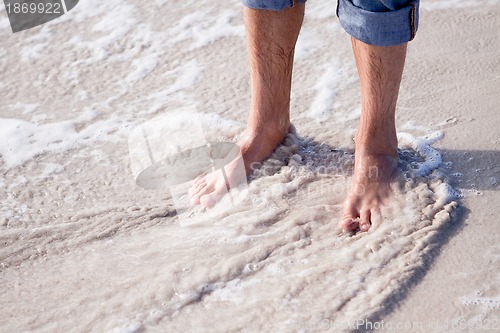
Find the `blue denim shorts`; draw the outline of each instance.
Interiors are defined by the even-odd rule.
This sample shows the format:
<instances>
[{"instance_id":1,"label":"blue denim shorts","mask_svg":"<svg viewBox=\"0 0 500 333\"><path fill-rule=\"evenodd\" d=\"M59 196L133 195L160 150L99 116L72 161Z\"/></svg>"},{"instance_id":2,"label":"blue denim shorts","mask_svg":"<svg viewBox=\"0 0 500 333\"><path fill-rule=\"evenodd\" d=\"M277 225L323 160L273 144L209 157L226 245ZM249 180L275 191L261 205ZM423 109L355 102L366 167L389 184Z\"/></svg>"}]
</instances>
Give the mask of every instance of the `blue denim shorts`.
<instances>
[{"instance_id":1,"label":"blue denim shorts","mask_svg":"<svg viewBox=\"0 0 500 333\"><path fill-rule=\"evenodd\" d=\"M341 24L345 31L355 38L368 44L382 46L389 46L402 44L413 39L417 31L418 25L419 0L338 0L337 9L337 15ZM256 9L281 10L288 7L293 7L295 0L241 0L245 6ZM305 3L306 0L298 0L299 3Z\"/></svg>"}]
</instances>

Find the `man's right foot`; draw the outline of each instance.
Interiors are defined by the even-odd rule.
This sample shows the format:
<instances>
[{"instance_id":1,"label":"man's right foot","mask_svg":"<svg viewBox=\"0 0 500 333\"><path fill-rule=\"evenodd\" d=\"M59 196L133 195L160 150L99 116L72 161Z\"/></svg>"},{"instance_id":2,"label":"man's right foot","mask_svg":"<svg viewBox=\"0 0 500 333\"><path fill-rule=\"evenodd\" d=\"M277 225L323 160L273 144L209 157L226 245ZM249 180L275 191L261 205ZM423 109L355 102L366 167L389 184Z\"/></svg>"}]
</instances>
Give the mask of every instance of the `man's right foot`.
<instances>
[{"instance_id":1,"label":"man's right foot","mask_svg":"<svg viewBox=\"0 0 500 333\"><path fill-rule=\"evenodd\" d=\"M217 203L230 187L236 186L238 181L246 181L246 177L250 173L252 164L256 162L261 162L268 157L283 140L287 134L290 124L289 117L291 84L295 45L298 37L304 14L305 4L294 1L294 6L278 11L263 10L244 7L244 16L250 65L251 81L251 94L252 98L247 129L243 138L238 143L243 161L245 172L244 177L239 170L239 160L235 160L224 167L225 175L220 171L210 173L199 177L195 180L191 193L192 202L207 207L211 207Z\"/></svg>"},{"instance_id":2,"label":"man's right foot","mask_svg":"<svg viewBox=\"0 0 500 333\"><path fill-rule=\"evenodd\" d=\"M237 143L240 148L241 155L224 167L225 175L219 170L206 174L201 175L195 179L191 192L191 200L193 204L200 204L205 207L213 207L231 187L239 185L242 181L246 181L246 177L252 170L252 163L261 162L267 158L283 140L286 135L287 131L280 130L272 131L263 131L257 134L253 131L247 130L242 139ZM245 177L242 177L239 166L240 164L239 158L243 159L245 170Z\"/></svg>"}]
</instances>

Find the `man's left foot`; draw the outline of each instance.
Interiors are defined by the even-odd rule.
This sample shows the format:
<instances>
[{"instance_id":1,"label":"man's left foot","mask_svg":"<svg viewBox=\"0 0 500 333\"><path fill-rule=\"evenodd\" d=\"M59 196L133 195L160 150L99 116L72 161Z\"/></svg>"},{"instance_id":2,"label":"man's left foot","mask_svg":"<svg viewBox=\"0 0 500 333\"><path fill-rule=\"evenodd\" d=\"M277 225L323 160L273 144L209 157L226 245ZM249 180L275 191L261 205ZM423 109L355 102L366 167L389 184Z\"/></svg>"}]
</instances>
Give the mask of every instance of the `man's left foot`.
<instances>
[{"instance_id":1,"label":"man's left foot","mask_svg":"<svg viewBox=\"0 0 500 333\"><path fill-rule=\"evenodd\" d=\"M391 193L390 182L397 167L397 154L375 153L373 149L360 148L355 150L355 162L354 179L349 193L344 203L343 210L343 215L338 225L344 230L350 232L363 231L367 231L373 225L377 224L381 219L380 207L384 204Z\"/></svg>"}]
</instances>

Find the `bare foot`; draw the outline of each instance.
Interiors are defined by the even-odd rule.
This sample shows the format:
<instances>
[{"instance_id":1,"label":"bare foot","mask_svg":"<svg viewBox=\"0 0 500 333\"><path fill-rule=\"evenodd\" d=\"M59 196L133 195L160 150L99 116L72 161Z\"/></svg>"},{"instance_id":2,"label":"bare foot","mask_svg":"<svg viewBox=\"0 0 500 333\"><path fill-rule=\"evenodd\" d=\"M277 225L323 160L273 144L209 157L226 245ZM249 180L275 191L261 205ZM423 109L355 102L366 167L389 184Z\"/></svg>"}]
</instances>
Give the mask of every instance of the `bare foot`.
<instances>
[{"instance_id":1,"label":"bare foot","mask_svg":"<svg viewBox=\"0 0 500 333\"><path fill-rule=\"evenodd\" d=\"M235 160L227 164L224 168L224 174L219 170L207 174L201 175L195 179L191 192L191 200L192 204L200 204L205 207L213 207L229 189L239 185L242 181L246 181L246 176L250 173L252 163L260 162L267 158L283 140L285 136L286 131L278 131L272 134L246 134L238 143L245 168L245 174L243 177L238 167L239 161Z\"/></svg>"},{"instance_id":2,"label":"bare foot","mask_svg":"<svg viewBox=\"0 0 500 333\"><path fill-rule=\"evenodd\" d=\"M200 176L195 180L192 190L192 202L207 207L213 206L229 188L234 186L237 181L242 179L246 181L246 176L251 170L252 163L264 161L282 141L288 132L290 124L289 116L291 83L295 45L297 40L304 15L305 4L296 4L295 6L279 11L262 10L245 7L244 14L248 49L249 53L251 84L251 103L246 134L243 139L238 142L243 160L246 174L242 178L237 166L239 161L233 161L224 167L225 172L219 171Z\"/></svg>"},{"instance_id":3,"label":"bare foot","mask_svg":"<svg viewBox=\"0 0 500 333\"><path fill-rule=\"evenodd\" d=\"M338 225L345 231L355 232L359 230L363 232L369 230L370 226L378 223L381 219L380 207L384 204L391 192L390 183L392 177L397 167L397 158L394 154L378 153L372 153L365 149L360 149L355 151L355 166L353 183L349 193L344 203L343 212L343 216Z\"/></svg>"}]
</instances>

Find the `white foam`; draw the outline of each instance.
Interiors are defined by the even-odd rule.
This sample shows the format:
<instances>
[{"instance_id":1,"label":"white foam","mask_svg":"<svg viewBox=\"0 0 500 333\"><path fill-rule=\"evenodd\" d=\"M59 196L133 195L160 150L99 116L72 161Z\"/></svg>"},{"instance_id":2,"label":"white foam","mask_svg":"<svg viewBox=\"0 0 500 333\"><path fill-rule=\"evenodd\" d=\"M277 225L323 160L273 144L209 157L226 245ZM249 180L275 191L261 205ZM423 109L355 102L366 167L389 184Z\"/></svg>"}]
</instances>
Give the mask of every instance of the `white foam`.
<instances>
[{"instance_id":1,"label":"white foam","mask_svg":"<svg viewBox=\"0 0 500 333\"><path fill-rule=\"evenodd\" d=\"M325 19L332 18L336 17L336 11L337 7L335 2L327 1L312 1L306 5L306 17L311 17L315 19Z\"/></svg>"},{"instance_id":2,"label":"white foam","mask_svg":"<svg viewBox=\"0 0 500 333\"><path fill-rule=\"evenodd\" d=\"M200 80L203 68L205 68L198 61L193 59L184 63L180 66L174 70L165 72L162 76L167 77L173 75L176 79L174 83L168 86L168 88L160 92L161 95L170 95L174 93L187 88L191 88L196 83Z\"/></svg>"},{"instance_id":3,"label":"white foam","mask_svg":"<svg viewBox=\"0 0 500 333\"><path fill-rule=\"evenodd\" d=\"M435 190L435 194L437 195L439 204L443 205L453 201L457 199L461 196L460 195L452 186L447 183L440 183Z\"/></svg>"},{"instance_id":4,"label":"white foam","mask_svg":"<svg viewBox=\"0 0 500 333\"><path fill-rule=\"evenodd\" d=\"M355 109L350 112L349 113L336 115L335 119L340 122L344 122L344 123L356 120L359 120L361 116L361 107L356 107Z\"/></svg>"},{"instance_id":5,"label":"white foam","mask_svg":"<svg viewBox=\"0 0 500 333\"><path fill-rule=\"evenodd\" d=\"M21 59L24 61L28 62L36 59L40 57L49 44L50 43L46 42L44 43L40 43L33 45L29 45L22 49L21 52Z\"/></svg>"},{"instance_id":6,"label":"white foam","mask_svg":"<svg viewBox=\"0 0 500 333\"><path fill-rule=\"evenodd\" d=\"M240 37L244 36L244 25L235 25L231 24L232 19L238 16L240 12L233 10L226 10L216 16L213 16L202 25L193 27L192 32L194 41L191 46L191 49L197 49L212 43L222 38L233 36Z\"/></svg>"},{"instance_id":7,"label":"white foam","mask_svg":"<svg viewBox=\"0 0 500 333\"><path fill-rule=\"evenodd\" d=\"M442 138L444 133L438 131L424 137L415 137L408 133L404 132L399 132L397 133L399 143L402 148L409 148L414 150L424 158L424 162L418 162L412 163L419 175L424 176L441 166L442 160L441 154L431 146L431 144Z\"/></svg>"},{"instance_id":8,"label":"white foam","mask_svg":"<svg viewBox=\"0 0 500 333\"><path fill-rule=\"evenodd\" d=\"M150 106L148 109L142 112L149 113L155 113L161 108L176 100L182 99L186 105L192 106L195 102L186 97L185 90L191 90L202 77L203 66L196 60L191 60L184 63L178 67L170 71L165 72L162 76L166 78L174 78L174 82L168 85L163 89L149 92L149 94L143 97L147 101Z\"/></svg>"},{"instance_id":9,"label":"white foam","mask_svg":"<svg viewBox=\"0 0 500 333\"><path fill-rule=\"evenodd\" d=\"M37 126L36 124L17 119L7 119L3 118L0 122L2 128L0 132L0 140L3 144L0 147L0 153L7 167L13 167L19 165L43 152L50 151L57 151L59 147L64 145L63 140L67 142L68 138L72 137L76 134L73 124L66 122L62 122Z\"/></svg>"},{"instance_id":10,"label":"white foam","mask_svg":"<svg viewBox=\"0 0 500 333\"><path fill-rule=\"evenodd\" d=\"M334 61L324 66L323 74L315 86L317 93L315 98L312 103L308 115L313 118L319 121L325 120L332 114L333 104L338 86L342 79L342 76L339 70L339 61Z\"/></svg>"},{"instance_id":11,"label":"white foam","mask_svg":"<svg viewBox=\"0 0 500 333\"><path fill-rule=\"evenodd\" d=\"M210 12L210 7L193 11L178 19L180 20L167 31L170 43L177 43L185 41L190 41L190 50L195 50L203 47L215 42L220 39L228 37L244 37L244 26L241 24L234 24L233 21L240 16L241 11L233 9L227 9L217 12L216 15Z\"/></svg>"},{"instance_id":12,"label":"white foam","mask_svg":"<svg viewBox=\"0 0 500 333\"><path fill-rule=\"evenodd\" d=\"M49 46L53 35L49 24L43 24L37 33L33 34L28 34L25 38L21 39L22 47L20 53L21 60L25 62L29 62L37 59L41 57L46 54L46 50Z\"/></svg>"},{"instance_id":13,"label":"white foam","mask_svg":"<svg viewBox=\"0 0 500 333\"><path fill-rule=\"evenodd\" d=\"M347 75L347 68L339 59L335 59L324 65L321 71L322 74L315 85L316 95L306 116L313 118L319 122L324 121L332 116L337 91L348 84L352 83L355 79Z\"/></svg>"},{"instance_id":14,"label":"white foam","mask_svg":"<svg viewBox=\"0 0 500 333\"><path fill-rule=\"evenodd\" d=\"M178 22L166 32L168 35L172 36L172 42L178 42L186 40L192 38L193 34L192 27L202 23L206 18L207 14L206 10L195 10L180 18Z\"/></svg>"},{"instance_id":15,"label":"white foam","mask_svg":"<svg viewBox=\"0 0 500 333\"><path fill-rule=\"evenodd\" d=\"M132 65L136 67L134 71L130 73L126 76L125 81L128 85L130 85L138 81L143 79L145 77L157 67L158 61L158 54L153 53L137 59L132 60Z\"/></svg>"},{"instance_id":16,"label":"white foam","mask_svg":"<svg viewBox=\"0 0 500 333\"><path fill-rule=\"evenodd\" d=\"M12 168L21 165L34 157L44 153L59 153L87 144L99 141L105 141L113 138L112 132L117 129L120 122L118 119L109 119L95 122L78 132L75 129L75 125L86 118L84 114L83 116L72 120L42 124L38 124L18 119L6 118L0 118L0 141L2 144L0 147L0 154L7 168Z\"/></svg>"},{"instance_id":17,"label":"white foam","mask_svg":"<svg viewBox=\"0 0 500 333\"><path fill-rule=\"evenodd\" d=\"M325 46L322 40L318 37L318 33L312 30L305 25L301 30L296 45L294 56L295 61L298 61L306 59Z\"/></svg>"},{"instance_id":18,"label":"white foam","mask_svg":"<svg viewBox=\"0 0 500 333\"><path fill-rule=\"evenodd\" d=\"M84 62L90 63L103 60L107 58L111 55L109 48L118 41L125 37L134 27L137 23L137 19L134 14L137 8L129 3L114 0L103 2L92 0L80 1L77 7L79 11L75 11L72 19L79 21L84 21L91 17L99 16L99 21L92 26L92 32L99 33L100 37L87 41L82 39L82 36L76 36L70 41L78 48L88 49L92 51L93 56Z\"/></svg>"}]
</instances>

